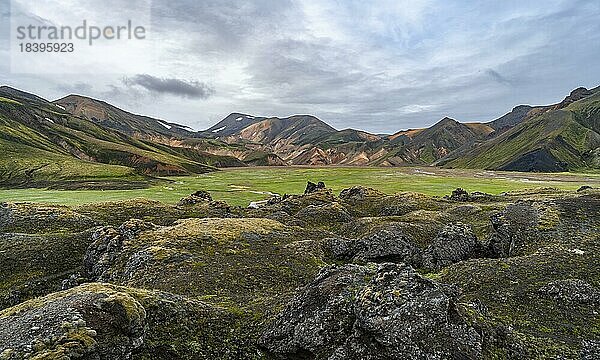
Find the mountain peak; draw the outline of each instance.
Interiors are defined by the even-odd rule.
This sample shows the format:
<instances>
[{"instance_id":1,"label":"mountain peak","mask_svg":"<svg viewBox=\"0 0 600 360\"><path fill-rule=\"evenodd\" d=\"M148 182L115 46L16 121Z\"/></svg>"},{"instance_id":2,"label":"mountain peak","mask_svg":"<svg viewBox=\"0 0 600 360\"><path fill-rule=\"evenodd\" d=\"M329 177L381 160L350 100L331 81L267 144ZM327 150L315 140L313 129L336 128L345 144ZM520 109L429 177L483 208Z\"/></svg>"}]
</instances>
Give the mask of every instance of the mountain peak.
<instances>
[{"instance_id":1,"label":"mountain peak","mask_svg":"<svg viewBox=\"0 0 600 360\"><path fill-rule=\"evenodd\" d=\"M578 101L594 94L594 90L588 90L588 89L584 87L581 87L574 89L562 102L551 108L552 109L561 109L566 107L572 103Z\"/></svg>"},{"instance_id":2,"label":"mountain peak","mask_svg":"<svg viewBox=\"0 0 600 360\"><path fill-rule=\"evenodd\" d=\"M225 119L235 117L235 118L240 117L244 117L253 118L255 117L249 114L242 113L236 112L232 112L234 113L230 113Z\"/></svg>"},{"instance_id":3,"label":"mountain peak","mask_svg":"<svg viewBox=\"0 0 600 360\"><path fill-rule=\"evenodd\" d=\"M134 114L121 109L104 101L77 94L71 94L53 102L72 114L79 117L84 118L93 122L119 131L132 136L144 138L174 137L189 136L194 132L191 128L162 120L153 118L146 116Z\"/></svg>"},{"instance_id":4,"label":"mountain peak","mask_svg":"<svg viewBox=\"0 0 600 360\"><path fill-rule=\"evenodd\" d=\"M456 120L449 117L445 117L442 119L437 123L433 126L449 125L450 124L458 124L460 123Z\"/></svg>"},{"instance_id":5,"label":"mountain peak","mask_svg":"<svg viewBox=\"0 0 600 360\"><path fill-rule=\"evenodd\" d=\"M84 95L71 93L61 98L54 101L52 101L56 103L68 101L86 101L93 102L116 108L115 106L108 103L104 101L87 96Z\"/></svg>"},{"instance_id":6,"label":"mountain peak","mask_svg":"<svg viewBox=\"0 0 600 360\"><path fill-rule=\"evenodd\" d=\"M238 133L245 128L251 125L259 122L267 118L265 117L257 117L252 115L241 113L235 112L230 114L226 117L208 129L203 132L211 137L214 136L220 137L229 136Z\"/></svg>"},{"instance_id":7,"label":"mountain peak","mask_svg":"<svg viewBox=\"0 0 600 360\"><path fill-rule=\"evenodd\" d=\"M574 96L584 94L589 92L591 91L584 87L579 87L573 90L572 90L569 96Z\"/></svg>"},{"instance_id":8,"label":"mountain peak","mask_svg":"<svg viewBox=\"0 0 600 360\"><path fill-rule=\"evenodd\" d=\"M518 111L528 110L532 109L532 106L523 104L522 105L518 105L514 107L511 111L513 112Z\"/></svg>"},{"instance_id":9,"label":"mountain peak","mask_svg":"<svg viewBox=\"0 0 600 360\"><path fill-rule=\"evenodd\" d=\"M316 117L316 116L308 114L296 114L285 118L281 118L284 120L290 120L307 119L312 119L322 121Z\"/></svg>"},{"instance_id":10,"label":"mountain peak","mask_svg":"<svg viewBox=\"0 0 600 360\"><path fill-rule=\"evenodd\" d=\"M9 91L20 92L24 92L22 91L7 85L3 85L1 86L0 87L0 91Z\"/></svg>"},{"instance_id":11,"label":"mountain peak","mask_svg":"<svg viewBox=\"0 0 600 360\"><path fill-rule=\"evenodd\" d=\"M210 137L219 137L240 136L246 140L258 141L259 136L261 141L271 140L279 134L283 134L290 135L295 132L316 134L315 128L324 134L338 131L313 115L302 114L289 116L284 118L276 117L260 117L236 112L229 115L225 118L205 131L204 134ZM269 135L265 135L268 131Z\"/></svg>"}]
</instances>

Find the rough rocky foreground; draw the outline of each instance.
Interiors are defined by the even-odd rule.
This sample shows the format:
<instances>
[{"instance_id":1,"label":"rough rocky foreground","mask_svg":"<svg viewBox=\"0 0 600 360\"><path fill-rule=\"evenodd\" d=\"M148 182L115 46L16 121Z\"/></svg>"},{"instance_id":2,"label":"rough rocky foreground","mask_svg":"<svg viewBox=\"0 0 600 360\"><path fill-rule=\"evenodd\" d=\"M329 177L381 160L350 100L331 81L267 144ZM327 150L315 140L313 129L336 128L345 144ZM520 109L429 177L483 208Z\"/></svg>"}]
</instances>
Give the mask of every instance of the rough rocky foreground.
<instances>
[{"instance_id":1,"label":"rough rocky foreground","mask_svg":"<svg viewBox=\"0 0 600 360\"><path fill-rule=\"evenodd\" d=\"M216 201L200 190L174 205L142 200L68 207L27 203L7 203L0 205L0 359L600 359L600 190L584 188L575 193L544 188L495 196L458 190L441 199L407 192L390 196L365 187L352 187L336 195L321 184L312 184L304 194L271 199L249 210Z\"/></svg>"}]
</instances>

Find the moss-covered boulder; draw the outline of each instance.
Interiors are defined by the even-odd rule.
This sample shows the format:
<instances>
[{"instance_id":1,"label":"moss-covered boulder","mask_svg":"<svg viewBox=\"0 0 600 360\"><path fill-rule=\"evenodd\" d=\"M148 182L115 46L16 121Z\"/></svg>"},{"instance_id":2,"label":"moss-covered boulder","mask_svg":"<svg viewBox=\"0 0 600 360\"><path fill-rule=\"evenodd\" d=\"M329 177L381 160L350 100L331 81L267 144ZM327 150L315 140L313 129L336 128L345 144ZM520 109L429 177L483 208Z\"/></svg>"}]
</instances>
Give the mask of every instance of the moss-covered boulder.
<instances>
[{"instance_id":1,"label":"moss-covered boulder","mask_svg":"<svg viewBox=\"0 0 600 360\"><path fill-rule=\"evenodd\" d=\"M454 223L448 225L441 230L433 241L424 252L423 257L423 266L428 269L435 271L439 271L443 267L465 260L484 256L483 246L472 231L471 227L462 223Z\"/></svg>"},{"instance_id":2,"label":"moss-covered boulder","mask_svg":"<svg viewBox=\"0 0 600 360\"><path fill-rule=\"evenodd\" d=\"M233 208L223 202L213 201L201 201L191 204L174 205L168 204L158 201L143 199L133 199L123 201L98 203L83 205L74 207L74 211L100 221L102 225L108 225L117 226L131 219L140 219L162 225L170 225L179 219L192 218L221 217L228 217L235 216L236 211L242 210Z\"/></svg>"},{"instance_id":3,"label":"moss-covered boulder","mask_svg":"<svg viewBox=\"0 0 600 360\"><path fill-rule=\"evenodd\" d=\"M0 233L0 309L12 306L29 299L61 290L63 281L81 270L82 260L90 243L91 230L74 233L26 234L18 233Z\"/></svg>"},{"instance_id":4,"label":"moss-covered boulder","mask_svg":"<svg viewBox=\"0 0 600 360\"><path fill-rule=\"evenodd\" d=\"M67 291L55 293L42 298L31 300L0 312L0 359L77 359L131 359L132 352L143 344L146 332L146 311L140 303L128 294L97 284L90 284Z\"/></svg>"},{"instance_id":5,"label":"moss-covered boulder","mask_svg":"<svg viewBox=\"0 0 600 360\"><path fill-rule=\"evenodd\" d=\"M284 359L451 359L478 359L482 353L482 336L461 317L456 299L458 294L455 288L443 286L420 276L409 266L385 263L377 266L372 264L367 266L350 265L329 267L320 272L316 279L300 292L278 317L261 339L261 343L274 357Z\"/></svg>"},{"instance_id":6,"label":"moss-covered boulder","mask_svg":"<svg viewBox=\"0 0 600 360\"><path fill-rule=\"evenodd\" d=\"M163 227L139 220L128 221L118 228L106 227L98 230L93 236L93 241L86 254L84 264L85 275L92 280L143 288L158 289L182 295L215 297L222 301L230 301L241 306L248 306L252 304L278 302L297 287L309 281L322 265L322 256L318 243L321 233L286 226L274 220L246 218L240 219L211 219L181 219L172 226Z\"/></svg>"},{"instance_id":7,"label":"moss-covered boulder","mask_svg":"<svg viewBox=\"0 0 600 360\"><path fill-rule=\"evenodd\" d=\"M28 301L0 312L0 359L93 359L112 360L127 359L150 360L189 359L257 359L263 357L255 344L258 330L252 328L250 315L232 311L195 299L160 291L147 290L96 283L90 283Z\"/></svg>"},{"instance_id":8,"label":"moss-covered boulder","mask_svg":"<svg viewBox=\"0 0 600 360\"><path fill-rule=\"evenodd\" d=\"M0 232L17 232L33 234L33 233L64 232L85 230L98 225L98 221L88 216L83 215L66 206L54 205L44 205L29 203L2 203L0 206Z\"/></svg>"},{"instance_id":9,"label":"moss-covered boulder","mask_svg":"<svg viewBox=\"0 0 600 360\"><path fill-rule=\"evenodd\" d=\"M422 252L411 237L405 234L400 227L391 225L358 239L350 239L336 238L326 239L323 243L323 247L325 254L335 260L349 261L354 263L381 262L396 262L409 264L416 267L420 267L422 262Z\"/></svg>"},{"instance_id":10,"label":"moss-covered boulder","mask_svg":"<svg viewBox=\"0 0 600 360\"><path fill-rule=\"evenodd\" d=\"M596 240L592 242L580 243L578 247L560 246L541 249L534 254L501 259L474 259L455 264L442 271L438 279L449 284L457 284L463 291L461 302L477 304L486 318L485 322L496 327L510 327L522 342L524 358L559 358L576 359L586 343L600 342L600 315L597 302L600 283L600 270L597 265L600 261L600 241ZM492 358L498 354L507 354L506 348L501 346L491 349L485 358Z\"/></svg>"},{"instance_id":11,"label":"moss-covered boulder","mask_svg":"<svg viewBox=\"0 0 600 360\"><path fill-rule=\"evenodd\" d=\"M320 205L309 205L296 213L295 217L304 223L308 226L326 227L328 229L333 229L343 224L353 221L353 218L347 210L340 204L334 201L333 203Z\"/></svg>"}]
</instances>

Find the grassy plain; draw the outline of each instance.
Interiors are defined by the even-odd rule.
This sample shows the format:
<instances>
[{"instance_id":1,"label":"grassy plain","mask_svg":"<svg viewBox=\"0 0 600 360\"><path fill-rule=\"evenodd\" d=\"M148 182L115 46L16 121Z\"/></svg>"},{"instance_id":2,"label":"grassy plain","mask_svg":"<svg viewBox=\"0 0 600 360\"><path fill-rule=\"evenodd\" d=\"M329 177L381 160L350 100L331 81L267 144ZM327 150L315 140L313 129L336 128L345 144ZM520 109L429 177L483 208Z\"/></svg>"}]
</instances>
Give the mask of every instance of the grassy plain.
<instances>
[{"instance_id":1,"label":"grassy plain","mask_svg":"<svg viewBox=\"0 0 600 360\"><path fill-rule=\"evenodd\" d=\"M22 201L73 204L91 203L138 198L145 198L172 203L193 192L200 189L209 191L215 200L223 200L232 205L246 206L249 202L268 198L268 193L285 194L295 194L302 193L308 180L315 182L323 181L338 194L342 189L357 185L368 186L389 194L407 191L417 192L437 196L448 194L458 186L470 191L479 191L494 194L510 191L541 187L552 187L568 190L575 190L583 185L600 186L600 174L545 174L428 168L387 168L285 167L231 169L190 177L177 177L165 178L165 181L145 189L119 190L59 190L37 189L0 189L0 201Z\"/></svg>"}]
</instances>

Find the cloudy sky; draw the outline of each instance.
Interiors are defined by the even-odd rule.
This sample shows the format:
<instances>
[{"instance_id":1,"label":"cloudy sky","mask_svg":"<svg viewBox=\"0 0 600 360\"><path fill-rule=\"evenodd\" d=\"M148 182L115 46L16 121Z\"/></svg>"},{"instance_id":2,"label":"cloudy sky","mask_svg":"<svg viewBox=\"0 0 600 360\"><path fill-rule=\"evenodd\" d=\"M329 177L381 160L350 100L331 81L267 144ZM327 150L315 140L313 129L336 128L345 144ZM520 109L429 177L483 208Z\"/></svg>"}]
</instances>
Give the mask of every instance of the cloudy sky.
<instances>
[{"instance_id":1,"label":"cloudy sky","mask_svg":"<svg viewBox=\"0 0 600 360\"><path fill-rule=\"evenodd\" d=\"M571 90L579 86L592 87L600 85L600 1L525 0L513 1L382 0L378 1L346 0L265 0L243 1L215 0L147 0L148 37L150 66L115 50L110 57L129 65L127 71L114 74L102 61L73 73L70 66L48 63L45 71L28 74L11 72L11 18L22 17L51 22L53 14L42 14L26 0L0 0L0 82L53 99L73 92L103 99L129 111L161 118L200 129L205 129L232 112L279 116L311 113L337 128L356 128L378 133L390 133L402 129L428 126L447 116L463 121L486 121L496 118L519 104L545 104L559 101ZM81 18L83 10L109 14L126 5L125 1L96 1L92 7L80 0L54 1Z\"/></svg>"}]
</instances>

